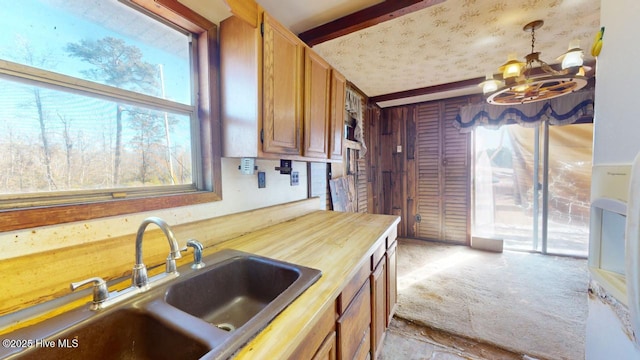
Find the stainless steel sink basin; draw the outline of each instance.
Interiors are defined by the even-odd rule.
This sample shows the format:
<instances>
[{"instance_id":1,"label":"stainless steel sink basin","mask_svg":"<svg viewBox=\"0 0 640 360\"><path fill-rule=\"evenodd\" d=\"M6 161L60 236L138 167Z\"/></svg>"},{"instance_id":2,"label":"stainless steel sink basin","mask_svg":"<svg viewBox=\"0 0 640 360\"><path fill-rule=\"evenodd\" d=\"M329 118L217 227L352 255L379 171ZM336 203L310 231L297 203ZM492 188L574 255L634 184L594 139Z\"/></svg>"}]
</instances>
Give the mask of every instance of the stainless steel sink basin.
<instances>
[{"instance_id":1,"label":"stainless steel sink basin","mask_svg":"<svg viewBox=\"0 0 640 360\"><path fill-rule=\"evenodd\" d=\"M204 259L205 263L216 262L211 267L169 287L164 300L170 305L230 333L226 344L228 349L236 349L265 326L321 276L321 271L236 251L226 251L213 255L219 258L224 255L225 260ZM227 350L223 355L231 355Z\"/></svg>"},{"instance_id":2,"label":"stainless steel sink basin","mask_svg":"<svg viewBox=\"0 0 640 360\"><path fill-rule=\"evenodd\" d=\"M302 274L297 269L277 263L253 257L235 257L199 275L170 287L165 298L167 303L190 314L226 330L239 328L256 315L294 283Z\"/></svg>"},{"instance_id":3,"label":"stainless steel sink basin","mask_svg":"<svg viewBox=\"0 0 640 360\"><path fill-rule=\"evenodd\" d=\"M318 270L233 250L224 250L203 258L206 267L192 270L188 264L179 268L179 277L104 310L90 311L87 306L67 312L38 324L2 336L9 339L40 339L40 343L23 350L25 346L0 348L0 359L219 359L225 359L229 357L261 330L322 275Z\"/></svg>"},{"instance_id":4,"label":"stainless steel sink basin","mask_svg":"<svg viewBox=\"0 0 640 360\"><path fill-rule=\"evenodd\" d=\"M39 343L30 349L19 354L20 359L56 360L61 359L170 359L187 358L196 359L206 354L210 349L207 345L186 335L181 329L161 321L142 311L130 309L124 309L85 323L81 323L70 327L53 337L38 339Z\"/></svg>"}]
</instances>

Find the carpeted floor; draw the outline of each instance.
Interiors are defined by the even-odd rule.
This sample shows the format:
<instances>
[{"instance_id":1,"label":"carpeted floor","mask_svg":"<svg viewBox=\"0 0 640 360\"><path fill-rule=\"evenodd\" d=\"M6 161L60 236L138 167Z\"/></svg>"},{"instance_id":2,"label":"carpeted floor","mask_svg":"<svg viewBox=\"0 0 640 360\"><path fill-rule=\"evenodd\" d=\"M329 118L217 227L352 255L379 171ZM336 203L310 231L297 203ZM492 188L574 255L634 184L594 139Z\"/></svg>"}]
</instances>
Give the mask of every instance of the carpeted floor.
<instances>
[{"instance_id":1,"label":"carpeted floor","mask_svg":"<svg viewBox=\"0 0 640 360\"><path fill-rule=\"evenodd\" d=\"M567 360L584 359L584 340L587 311L587 297L588 275L586 260L518 252L491 253L462 246L443 245L438 243L400 239L398 249L398 300L397 317L483 342L497 345L505 349L539 359Z\"/></svg>"}]
</instances>

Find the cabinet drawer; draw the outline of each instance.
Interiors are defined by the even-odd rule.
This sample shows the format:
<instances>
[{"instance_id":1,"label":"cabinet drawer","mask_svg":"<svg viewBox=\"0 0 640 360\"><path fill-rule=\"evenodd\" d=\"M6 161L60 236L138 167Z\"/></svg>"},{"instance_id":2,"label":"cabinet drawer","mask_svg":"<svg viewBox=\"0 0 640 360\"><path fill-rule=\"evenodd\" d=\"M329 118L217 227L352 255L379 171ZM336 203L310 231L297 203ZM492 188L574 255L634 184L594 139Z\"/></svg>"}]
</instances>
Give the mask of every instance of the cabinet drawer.
<instances>
[{"instance_id":1,"label":"cabinet drawer","mask_svg":"<svg viewBox=\"0 0 640 360\"><path fill-rule=\"evenodd\" d=\"M361 266L356 274L352 279L345 287L339 297L338 306L338 314L342 314L344 313L356 294L361 288L363 283L367 280L371 272L369 262L367 261Z\"/></svg>"},{"instance_id":2,"label":"cabinet drawer","mask_svg":"<svg viewBox=\"0 0 640 360\"><path fill-rule=\"evenodd\" d=\"M397 227L393 227L391 231L389 232L387 237L386 238L386 245L387 249L396 241L397 237Z\"/></svg>"},{"instance_id":3,"label":"cabinet drawer","mask_svg":"<svg viewBox=\"0 0 640 360\"><path fill-rule=\"evenodd\" d=\"M371 271L374 271L382 259L385 253L386 248L385 247L385 242L382 242L376 249L371 257Z\"/></svg>"}]
</instances>

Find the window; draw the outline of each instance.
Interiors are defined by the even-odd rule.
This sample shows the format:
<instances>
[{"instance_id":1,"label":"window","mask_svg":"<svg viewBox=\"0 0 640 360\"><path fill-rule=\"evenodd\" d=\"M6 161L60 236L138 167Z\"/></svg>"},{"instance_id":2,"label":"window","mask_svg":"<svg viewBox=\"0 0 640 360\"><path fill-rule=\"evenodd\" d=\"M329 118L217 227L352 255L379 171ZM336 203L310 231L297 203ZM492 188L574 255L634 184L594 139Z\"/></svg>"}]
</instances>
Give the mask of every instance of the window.
<instances>
[{"instance_id":1,"label":"window","mask_svg":"<svg viewBox=\"0 0 640 360\"><path fill-rule=\"evenodd\" d=\"M115 0L86 0L79 2L55 0L25 0L8 4L0 15L4 30L0 34L0 150L0 208L3 218L0 230L9 230L218 200L220 177L217 107L217 70L215 61L216 27L175 0L135 0L119 2Z\"/></svg>"}]
</instances>

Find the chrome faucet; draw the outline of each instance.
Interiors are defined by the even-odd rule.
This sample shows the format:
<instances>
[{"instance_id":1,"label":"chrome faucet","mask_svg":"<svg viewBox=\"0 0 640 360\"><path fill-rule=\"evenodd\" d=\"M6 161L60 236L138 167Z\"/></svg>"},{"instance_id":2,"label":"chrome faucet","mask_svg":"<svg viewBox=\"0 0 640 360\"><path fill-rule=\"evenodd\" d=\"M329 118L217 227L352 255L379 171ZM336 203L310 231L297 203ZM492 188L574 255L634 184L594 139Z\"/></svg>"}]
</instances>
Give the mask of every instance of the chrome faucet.
<instances>
[{"instance_id":1,"label":"chrome faucet","mask_svg":"<svg viewBox=\"0 0 640 360\"><path fill-rule=\"evenodd\" d=\"M152 223L157 225L163 232L167 238L170 248L170 252L166 260L166 273L173 274L177 274L177 269L175 260L181 258L180 250L178 246L177 241L173 232L165 221L157 217L150 217L142 221L136 236L135 254L136 262L133 269L132 278L132 285L138 287L143 288L148 286L149 281L146 267L142 261L142 242L144 233L147 226Z\"/></svg>"}]
</instances>

